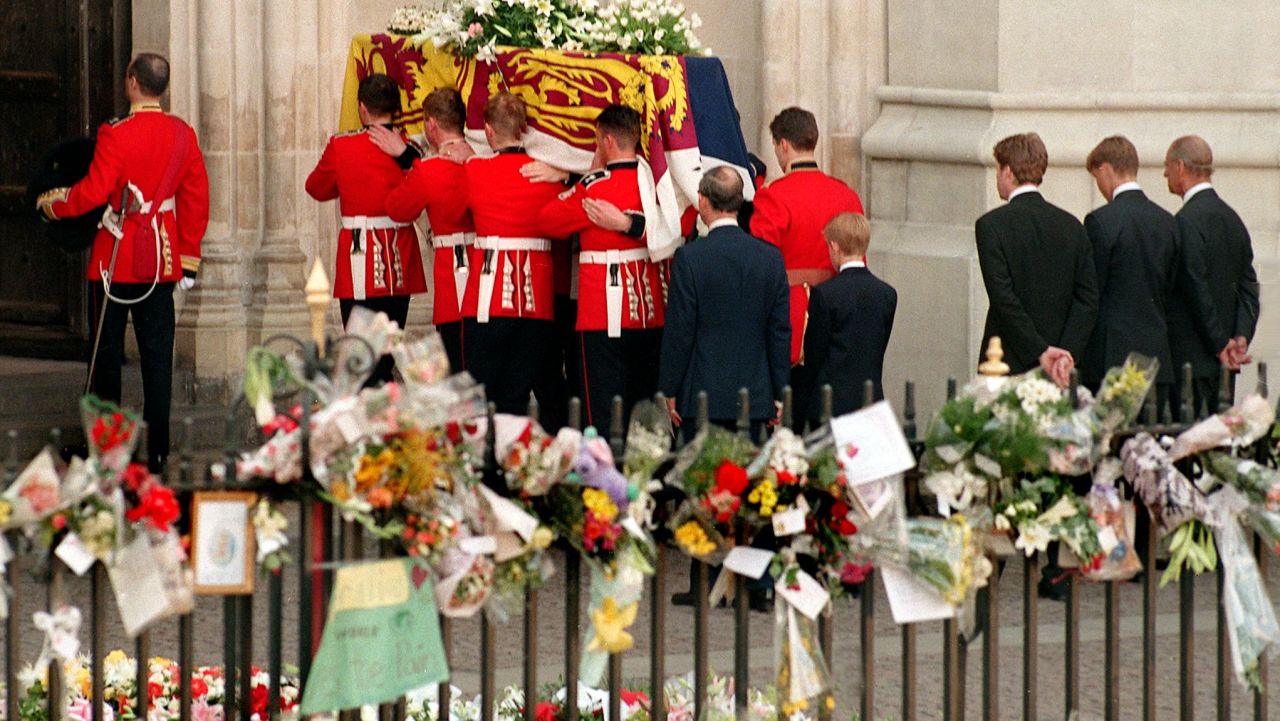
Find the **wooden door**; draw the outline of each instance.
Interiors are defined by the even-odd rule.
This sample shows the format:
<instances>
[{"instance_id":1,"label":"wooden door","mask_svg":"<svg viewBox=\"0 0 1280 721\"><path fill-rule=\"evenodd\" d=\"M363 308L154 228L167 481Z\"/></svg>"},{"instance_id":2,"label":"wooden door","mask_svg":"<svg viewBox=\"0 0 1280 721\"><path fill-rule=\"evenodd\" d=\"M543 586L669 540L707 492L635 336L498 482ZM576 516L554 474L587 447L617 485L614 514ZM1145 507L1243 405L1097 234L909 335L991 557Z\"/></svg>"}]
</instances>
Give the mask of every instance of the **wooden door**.
<instances>
[{"instance_id":1,"label":"wooden door","mask_svg":"<svg viewBox=\"0 0 1280 721\"><path fill-rule=\"evenodd\" d=\"M55 358L82 357L88 333L83 254L72 255L48 243L41 220L26 199L26 186L36 164L51 146L68 138L91 135L101 123L125 110L122 76L131 52L130 0L5 0L0 20L0 114L0 353Z\"/></svg>"}]
</instances>

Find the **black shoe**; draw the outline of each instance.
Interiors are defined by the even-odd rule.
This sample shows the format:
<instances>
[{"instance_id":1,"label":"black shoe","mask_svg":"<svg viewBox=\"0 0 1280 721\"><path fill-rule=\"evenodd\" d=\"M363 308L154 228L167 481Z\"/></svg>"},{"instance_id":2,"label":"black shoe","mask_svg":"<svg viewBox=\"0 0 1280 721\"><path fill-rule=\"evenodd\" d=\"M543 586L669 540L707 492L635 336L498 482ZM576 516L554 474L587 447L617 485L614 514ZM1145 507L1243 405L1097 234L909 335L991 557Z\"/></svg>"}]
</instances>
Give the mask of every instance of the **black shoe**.
<instances>
[{"instance_id":1,"label":"black shoe","mask_svg":"<svg viewBox=\"0 0 1280 721\"><path fill-rule=\"evenodd\" d=\"M1068 590L1066 581L1059 581L1055 583L1053 578L1045 577L1038 582L1038 596L1043 599L1065 603L1068 596Z\"/></svg>"},{"instance_id":2,"label":"black shoe","mask_svg":"<svg viewBox=\"0 0 1280 721\"><path fill-rule=\"evenodd\" d=\"M671 596L671 603L676 606L694 607L696 600L693 591L677 592Z\"/></svg>"}]
</instances>

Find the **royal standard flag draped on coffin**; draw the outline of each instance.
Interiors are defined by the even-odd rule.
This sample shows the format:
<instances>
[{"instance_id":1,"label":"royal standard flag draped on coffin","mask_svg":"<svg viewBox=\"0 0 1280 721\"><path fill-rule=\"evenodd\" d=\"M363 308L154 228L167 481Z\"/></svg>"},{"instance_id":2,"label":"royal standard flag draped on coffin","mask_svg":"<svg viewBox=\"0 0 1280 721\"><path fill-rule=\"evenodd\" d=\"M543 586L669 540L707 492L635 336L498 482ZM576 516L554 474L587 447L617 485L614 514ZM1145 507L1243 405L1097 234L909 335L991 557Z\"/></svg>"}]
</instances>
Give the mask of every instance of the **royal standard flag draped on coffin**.
<instances>
[{"instance_id":1,"label":"royal standard flag draped on coffin","mask_svg":"<svg viewBox=\"0 0 1280 721\"><path fill-rule=\"evenodd\" d=\"M594 151L594 120L602 108L616 102L638 110L643 122L641 193L648 224L648 246L655 261L669 257L680 243L680 213L694 202L702 167L685 59L678 56L650 56L500 47L495 63L453 56L428 44L416 46L410 38L385 34L355 36L346 70L340 130L359 129L357 91L360 80L372 73L385 73L400 85L404 110L398 121L413 138L422 139L421 101L434 89L451 86L460 90L468 109L467 135L479 152L485 153L483 110L491 95L508 91L522 98L529 109L529 131L524 140L530 156L578 174L588 171ZM744 166L746 153L735 121L731 124L738 136Z\"/></svg>"},{"instance_id":2,"label":"royal standard flag draped on coffin","mask_svg":"<svg viewBox=\"0 0 1280 721\"><path fill-rule=\"evenodd\" d=\"M330 608L321 643L304 690L301 711L303 715L347 709L393 701L409 691L446 680L448 675L434 595L428 572L409 559L394 559L343 567L336 571Z\"/></svg>"}]
</instances>

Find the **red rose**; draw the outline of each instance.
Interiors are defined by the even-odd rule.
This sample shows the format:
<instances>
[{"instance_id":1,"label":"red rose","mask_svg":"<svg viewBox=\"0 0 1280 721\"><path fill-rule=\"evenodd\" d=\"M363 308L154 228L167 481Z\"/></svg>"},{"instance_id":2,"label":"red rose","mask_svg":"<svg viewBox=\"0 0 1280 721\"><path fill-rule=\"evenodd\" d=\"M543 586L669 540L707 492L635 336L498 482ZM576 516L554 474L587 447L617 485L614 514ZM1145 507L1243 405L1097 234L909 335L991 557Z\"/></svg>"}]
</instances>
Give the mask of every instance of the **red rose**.
<instances>
[{"instance_id":1,"label":"red rose","mask_svg":"<svg viewBox=\"0 0 1280 721\"><path fill-rule=\"evenodd\" d=\"M126 468L123 477L123 482L128 489L136 492L150 480L151 476L146 466L140 463L130 463Z\"/></svg>"},{"instance_id":2,"label":"red rose","mask_svg":"<svg viewBox=\"0 0 1280 721\"><path fill-rule=\"evenodd\" d=\"M148 684L148 699L154 706L154 701L162 697L163 695L163 687L156 683L152 682Z\"/></svg>"},{"instance_id":3,"label":"red rose","mask_svg":"<svg viewBox=\"0 0 1280 721\"><path fill-rule=\"evenodd\" d=\"M262 719L266 718L267 705L269 693L268 688L264 685L257 685L252 687L251 692L251 710Z\"/></svg>"},{"instance_id":4,"label":"red rose","mask_svg":"<svg viewBox=\"0 0 1280 721\"><path fill-rule=\"evenodd\" d=\"M193 699L198 699L204 697L208 692L208 687L206 682L198 676L197 676L192 679L191 686L191 691Z\"/></svg>"},{"instance_id":5,"label":"red rose","mask_svg":"<svg viewBox=\"0 0 1280 721\"><path fill-rule=\"evenodd\" d=\"M777 475L777 481L779 486L791 485L797 483L798 481L797 477L792 473L788 471L780 471Z\"/></svg>"},{"instance_id":6,"label":"red rose","mask_svg":"<svg viewBox=\"0 0 1280 721\"><path fill-rule=\"evenodd\" d=\"M621 688L620 697L625 705L630 706L637 704L644 708L648 708L650 701L648 695L641 691L632 691Z\"/></svg>"},{"instance_id":7,"label":"red rose","mask_svg":"<svg viewBox=\"0 0 1280 721\"><path fill-rule=\"evenodd\" d=\"M172 523L179 519L180 510L173 492L167 487L155 484L141 495L139 505L126 512L127 521L136 522L144 519L160 532L166 532Z\"/></svg>"},{"instance_id":8,"label":"red rose","mask_svg":"<svg viewBox=\"0 0 1280 721\"><path fill-rule=\"evenodd\" d=\"M850 509L848 505L842 501L836 501L831 508L831 517L838 519L842 519L846 517Z\"/></svg>"},{"instance_id":9,"label":"red rose","mask_svg":"<svg viewBox=\"0 0 1280 721\"><path fill-rule=\"evenodd\" d=\"M715 472L715 485L717 489L726 491L736 496L740 495L746 490L748 483L748 476L745 469L729 460L724 460Z\"/></svg>"},{"instance_id":10,"label":"red rose","mask_svg":"<svg viewBox=\"0 0 1280 721\"><path fill-rule=\"evenodd\" d=\"M557 721L562 708L555 703L544 701L536 704L535 711L535 717L536 721Z\"/></svg>"},{"instance_id":11,"label":"red rose","mask_svg":"<svg viewBox=\"0 0 1280 721\"><path fill-rule=\"evenodd\" d=\"M847 536L856 534L858 530L856 525L847 519L841 519L838 523L837 529L841 536L842 535Z\"/></svg>"}]
</instances>

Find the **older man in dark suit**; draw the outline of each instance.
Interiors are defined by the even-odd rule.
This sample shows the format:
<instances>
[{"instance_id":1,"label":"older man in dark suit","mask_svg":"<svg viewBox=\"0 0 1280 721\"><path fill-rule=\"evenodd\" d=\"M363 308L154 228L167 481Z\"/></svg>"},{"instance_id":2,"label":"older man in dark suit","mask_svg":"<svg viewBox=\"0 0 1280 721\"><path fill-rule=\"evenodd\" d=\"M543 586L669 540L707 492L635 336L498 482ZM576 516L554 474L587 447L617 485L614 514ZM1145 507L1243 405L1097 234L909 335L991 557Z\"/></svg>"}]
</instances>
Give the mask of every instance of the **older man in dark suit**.
<instances>
[{"instance_id":1,"label":"older man in dark suit","mask_svg":"<svg viewBox=\"0 0 1280 721\"><path fill-rule=\"evenodd\" d=\"M788 378L790 332L788 283L780 250L746 233L737 225L737 213L742 203L742 179L732 168L718 167L706 172L699 186L698 210L709 234L677 251L673 261L659 373L659 388L667 396L673 422L679 425L692 413L698 392L707 391L710 421L731 427L739 415L738 398L740 388L749 389L753 435L757 435L765 420L775 417Z\"/></svg>"},{"instance_id":2,"label":"older man in dark suit","mask_svg":"<svg viewBox=\"0 0 1280 721\"><path fill-rule=\"evenodd\" d=\"M1184 204L1176 215L1182 246L1178 276L1170 304L1169 327L1172 361L1179 369L1187 362L1193 367L1193 413L1198 418L1215 411L1220 389L1222 365L1234 370L1249 362L1248 349L1260 315L1259 290L1249 232L1235 211L1220 198L1212 186L1213 158L1209 144L1194 134L1176 139L1166 153L1164 173L1170 192L1182 197ZM1174 413L1180 413L1181 382L1175 384Z\"/></svg>"},{"instance_id":3,"label":"older man in dark suit","mask_svg":"<svg viewBox=\"0 0 1280 721\"><path fill-rule=\"evenodd\" d=\"M1084 224L1090 243L1100 291L1100 313L1080 371L1086 386L1097 390L1107 369L1122 364L1129 353L1136 352L1158 359L1157 396L1161 413L1167 405L1175 377L1171 363L1166 318L1167 304L1177 270L1178 236L1174 217L1147 197L1136 182L1139 163L1136 147L1122 135L1105 138L1089 153L1085 165L1108 203L1087 215Z\"/></svg>"},{"instance_id":4,"label":"older man in dark suit","mask_svg":"<svg viewBox=\"0 0 1280 721\"><path fill-rule=\"evenodd\" d=\"M990 305L979 355L984 355L991 336L1001 337L1005 355L1013 373L1022 373L1038 366L1064 387L1091 334L1099 306L1096 274L1084 228L1074 216L1047 202L1038 190L1048 163L1045 145L1034 132L1004 138L994 147L998 195L1008 203L985 214L976 223L977 252Z\"/></svg>"}]
</instances>

